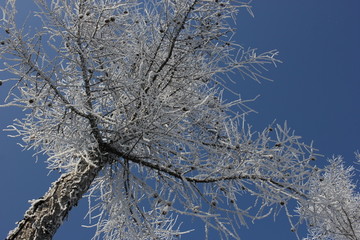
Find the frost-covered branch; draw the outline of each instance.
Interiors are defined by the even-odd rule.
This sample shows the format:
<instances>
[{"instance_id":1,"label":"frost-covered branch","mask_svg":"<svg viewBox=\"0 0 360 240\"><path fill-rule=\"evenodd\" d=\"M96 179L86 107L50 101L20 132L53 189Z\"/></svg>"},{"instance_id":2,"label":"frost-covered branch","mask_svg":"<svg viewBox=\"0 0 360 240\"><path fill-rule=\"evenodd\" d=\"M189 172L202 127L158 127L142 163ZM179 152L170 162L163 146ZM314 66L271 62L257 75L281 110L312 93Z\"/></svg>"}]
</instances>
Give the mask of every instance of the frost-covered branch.
<instances>
[{"instance_id":1,"label":"frost-covered branch","mask_svg":"<svg viewBox=\"0 0 360 240\"><path fill-rule=\"evenodd\" d=\"M318 175L314 175L310 180L310 187L308 195L308 200L300 202L298 211L302 217L307 223L309 227L309 235L307 239L336 239L343 240L347 239L354 240L360 239L360 196L356 189L356 184L351 180L354 176L354 167L345 167L342 158L338 156L329 160L329 165L325 167L324 171Z\"/></svg>"}]
</instances>

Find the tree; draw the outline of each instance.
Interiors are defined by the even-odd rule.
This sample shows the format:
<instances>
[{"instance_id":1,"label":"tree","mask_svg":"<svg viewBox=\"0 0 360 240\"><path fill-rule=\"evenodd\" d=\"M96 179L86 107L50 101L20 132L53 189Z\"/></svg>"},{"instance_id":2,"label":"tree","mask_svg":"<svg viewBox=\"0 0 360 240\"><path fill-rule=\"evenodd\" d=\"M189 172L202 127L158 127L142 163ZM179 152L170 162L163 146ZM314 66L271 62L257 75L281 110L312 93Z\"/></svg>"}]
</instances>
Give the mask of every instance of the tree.
<instances>
[{"instance_id":1,"label":"tree","mask_svg":"<svg viewBox=\"0 0 360 240\"><path fill-rule=\"evenodd\" d=\"M308 239L352 239L354 240L359 239L360 227L360 194L356 192L356 186L351 180L354 168L350 167L346 168L341 157L334 157L329 160L329 165L325 167L324 171L320 176L315 174L315 177L311 178L309 186L308 199L299 205L299 210L300 214L308 223L310 233ZM360 159L358 153L356 158Z\"/></svg>"},{"instance_id":2,"label":"tree","mask_svg":"<svg viewBox=\"0 0 360 240\"><path fill-rule=\"evenodd\" d=\"M236 228L248 218L257 219L271 214L271 207L285 208L289 218L293 219L287 206L290 199L298 200L301 205L298 213L313 226L318 223L313 219L325 219L321 213L306 206L319 202L316 184L323 174L309 163L316 157L313 148L302 143L286 126L271 126L259 133L252 132L243 121L247 110L243 100L227 101L223 95L230 80L226 74L232 70L258 81L262 78L259 70L269 63L276 64L276 50L258 54L252 49L247 50L231 41L232 27L228 20L241 7L251 10L249 3L231 1L103 1L97 0L65 1L38 1L40 9L38 16L45 27L36 33L17 28L15 21L15 1L8 1L3 10L2 29L5 34L1 40L1 57L6 60L5 70L14 74L14 78L3 80L4 84L15 80L14 88L9 92L7 106L18 106L27 110L24 119L15 121L12 128L24 141L26 150L32 148L48 155L49 168L65 172L42 198L34 201L17 228L9 235L8 239L50 239L70 210L87 191L96 198L90 212L98 217L96 238L115 239L170 239L187 232L179 229L175 221L177 215L186 214L201 218L208 229L215 228L223 238L231 237L238 238ZM259 203L250 209L237 201L245 191L256 196ZM329 208L331 213L347 213ZM353 237L360 233L355 229ZM294 230L298 223L292 223Z\"/></svg>"}]
</instances>

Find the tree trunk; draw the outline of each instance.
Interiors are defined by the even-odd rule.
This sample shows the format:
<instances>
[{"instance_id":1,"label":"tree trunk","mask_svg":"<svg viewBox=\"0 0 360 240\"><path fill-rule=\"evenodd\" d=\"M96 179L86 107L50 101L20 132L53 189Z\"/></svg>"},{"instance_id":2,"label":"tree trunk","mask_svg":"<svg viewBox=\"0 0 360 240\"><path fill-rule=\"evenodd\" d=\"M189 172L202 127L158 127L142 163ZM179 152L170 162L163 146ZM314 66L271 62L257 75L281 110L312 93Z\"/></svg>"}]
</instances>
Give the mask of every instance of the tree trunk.
<instances>
[{"instance_id":1,"label":"tree trunk","mask_svg":"<svg viewBox=\"0 0 360 240\"><path fill-rule=\"evenodd\" d=\"M77 167L73 172L63 174L57 181L53 183L48 192L40 199L33 201L31 207L27 210L23 219L19 222L17 227L10 232L6 240L50 240L56 232L71 209L78 204L78 202L87 191L95 178L104 165L101 161L97 161L100 165L90 164L84 160L81 160Z\"/></svg>"}]
</instances>

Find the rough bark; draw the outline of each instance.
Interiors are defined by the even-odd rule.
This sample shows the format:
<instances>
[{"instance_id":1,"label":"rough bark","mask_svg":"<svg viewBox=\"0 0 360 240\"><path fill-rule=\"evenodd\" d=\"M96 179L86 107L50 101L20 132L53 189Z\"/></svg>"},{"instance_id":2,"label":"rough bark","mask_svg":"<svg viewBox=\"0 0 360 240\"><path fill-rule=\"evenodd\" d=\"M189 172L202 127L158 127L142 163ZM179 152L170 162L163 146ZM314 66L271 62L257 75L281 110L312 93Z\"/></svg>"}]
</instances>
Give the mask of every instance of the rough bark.
<instances>
[{"instance_id":1,"label":"rough bark","mask_svg":"<svg viewBox=\"0 0 360 240\"><path fill-rule=\"evenodd\" d=\"M61 225L64 219L68 214L72 207L77 205L82 196L89 188L91 184L104 165L99 161L95 164L81 160L76 169L71 172L63 174L56 182L54 182L48 191L43 197L32 202L32 204L25 214L23 219L19 221L17 227L10 232L6 240L50 240Z\"/></svg>"}]
</instances>

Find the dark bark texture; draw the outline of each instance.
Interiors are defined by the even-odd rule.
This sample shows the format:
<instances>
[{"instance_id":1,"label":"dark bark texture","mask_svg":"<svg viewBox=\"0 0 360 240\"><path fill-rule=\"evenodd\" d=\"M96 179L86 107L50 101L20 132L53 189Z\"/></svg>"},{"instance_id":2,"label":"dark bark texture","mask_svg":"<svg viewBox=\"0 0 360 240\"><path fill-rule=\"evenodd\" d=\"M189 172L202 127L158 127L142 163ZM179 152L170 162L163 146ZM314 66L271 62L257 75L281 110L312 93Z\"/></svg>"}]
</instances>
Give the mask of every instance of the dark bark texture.
<instances>
[{"instance_id":1,"label":"dark bark texture","mask_svg":"<svg viewBox=\"0 0 360 240\"><path fill-rule=\"evenodd\" d=\"M57 230L61 225L71 209L78 204L78 202L87 191L91 185L91 184L104 165L100 161L89 163L81 159L75 171L63 174L57 181L53 183L49 190L42 198L35 200L25 214L24 218L20 221L15 229L10 232L6 240L51 240Z\"/></svg>"}]
</instances>

